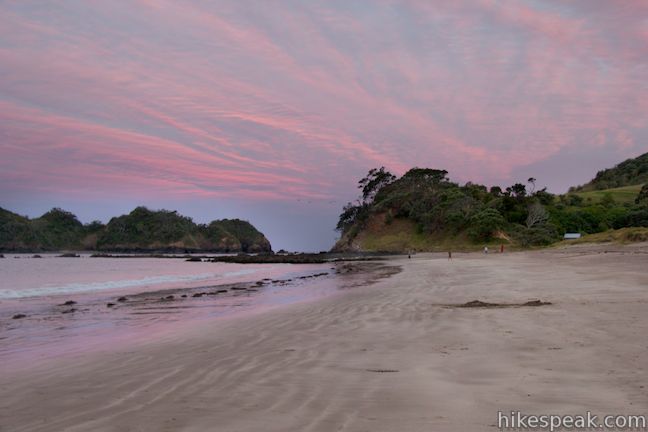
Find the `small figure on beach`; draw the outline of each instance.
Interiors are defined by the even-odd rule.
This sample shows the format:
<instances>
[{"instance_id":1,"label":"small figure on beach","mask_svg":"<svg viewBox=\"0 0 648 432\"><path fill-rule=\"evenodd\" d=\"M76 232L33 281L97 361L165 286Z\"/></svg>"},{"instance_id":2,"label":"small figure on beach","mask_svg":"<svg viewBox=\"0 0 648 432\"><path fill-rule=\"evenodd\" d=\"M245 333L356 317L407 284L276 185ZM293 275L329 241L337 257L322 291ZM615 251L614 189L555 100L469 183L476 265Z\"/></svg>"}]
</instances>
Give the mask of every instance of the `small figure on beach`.
<instances>
[{"instance_id":1,"label":"small figure on beach","mask_svg":"<svg viewBox=\"0 0 648 432\"><path fill-rule=\"evenodd\" d=\"M504 244L501 244L500 249L500 253L504 253Z\"/></svg>"},{"instance_id":2,"label":"small figure on beach","mask_svg":"<svg viewBox=\"0 0 648 432\"><path fill-rule=\"evenodd\" d=\"M452 251L450 250L448 250L448 260L451 260L452 258Z\"/></svg>"},{"instance_id":3,"label":"small figure on beach","mask_svg":"<svg viewBox=\"0 0 648 432\"><path fill-rule=\"evenodd\" d=\"M484 246L484 251L483 249L484 254L488 254L488 246Z\"/></svg>"}]
</instances>

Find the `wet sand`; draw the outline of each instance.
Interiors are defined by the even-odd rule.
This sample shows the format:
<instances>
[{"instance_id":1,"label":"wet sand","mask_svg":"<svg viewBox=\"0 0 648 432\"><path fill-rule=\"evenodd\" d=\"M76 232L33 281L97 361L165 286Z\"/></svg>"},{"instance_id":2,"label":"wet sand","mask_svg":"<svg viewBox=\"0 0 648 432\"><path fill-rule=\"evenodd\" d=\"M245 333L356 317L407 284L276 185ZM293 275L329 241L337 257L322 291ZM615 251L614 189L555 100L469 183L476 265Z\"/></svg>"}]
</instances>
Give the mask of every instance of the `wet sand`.
<instances>
[{"instance_id":1,"label":"wet sand","mask_svg":"<svg viewBox=\"0 0 648 432\"><path fill-rule=\"evenodd\" d=\"M66 360L77 353L88 353L92 351L106 351L156 340L168 334L173 337L202 322L239 315L257 314L294 303L305 302L340 294L352 287L370 284L399 270L398 266L391 266L379 261L366 262L339 262L324 264L278 265L261 273L249 274L248 269L242 269L240 279L268 276L262 279L217 284L223 279L214 279L210 285L168 287L169 284L143 287L133 286L129 289L80 292L13 299L0 299L0 363L6 371L32 368L40 363L49 363L58 359ZM218 264L198 262L196 271L204 271Z\"/></svg>"},{"instance_id":2,"label":"wet sand","mask_svg":"<svg viewBox=\"0 0 648 432\"><path fill-rule=\"evenodd\" d=\"M250 316L201 322L132 347L84 353L22 370L0 372L0 431L496 431L497 411L519 410L532 414L583 414L588 410L598 414L648 414L648 313L648 244L627 247L595 246L509 254L454 254L451 262L442 254L393 259L403 271L369 286L356 286L345 293L311 302L294 304ZM513 307L455 307L474 300ZM539 307L519 306L534 299L553 303Z\"/></svg>"}]
</instances>

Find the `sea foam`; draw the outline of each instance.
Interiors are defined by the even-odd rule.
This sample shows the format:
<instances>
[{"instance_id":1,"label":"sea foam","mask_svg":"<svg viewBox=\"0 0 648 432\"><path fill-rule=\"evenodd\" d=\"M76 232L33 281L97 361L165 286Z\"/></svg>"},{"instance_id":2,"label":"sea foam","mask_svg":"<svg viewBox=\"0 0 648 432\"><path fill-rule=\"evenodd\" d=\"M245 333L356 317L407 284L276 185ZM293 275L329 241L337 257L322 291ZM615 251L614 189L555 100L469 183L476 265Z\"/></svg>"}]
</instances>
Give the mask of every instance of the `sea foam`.
<instances>
[{"instance_id":1,"label":"sea foam","mask_svg":"<svg viewBox=\"0 0 648 432\"><path fill-rule=\"evenodd\" d=\"M207 273L188 275L158 276L151 276L135 279L129 279L83 283L74 283L59 285L46 285L39 287L18 290L8 289L0 289L0 299L15 299L65 294L92 292L112 290L139 287L150 287L154 289L171 284L175 284L179 288L190 286L195 282L235 278L252 274L257 272L259 268L252 268L220 273Z\"/></svg>"}]
</instances>

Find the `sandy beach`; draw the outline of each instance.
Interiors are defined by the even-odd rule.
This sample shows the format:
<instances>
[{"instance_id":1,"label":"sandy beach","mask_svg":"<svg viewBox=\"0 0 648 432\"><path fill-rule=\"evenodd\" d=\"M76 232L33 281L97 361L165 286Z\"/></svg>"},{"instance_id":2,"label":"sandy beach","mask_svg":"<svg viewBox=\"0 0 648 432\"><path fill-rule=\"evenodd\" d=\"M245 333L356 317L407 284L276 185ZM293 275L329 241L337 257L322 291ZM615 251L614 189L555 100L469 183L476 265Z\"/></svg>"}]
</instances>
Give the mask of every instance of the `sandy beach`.
<instances>
[{"instance_id":1,"label":"sandy beach","mask_svg":"<svg viewBox=\"0 0 648 432\"><path fill-rule=\"evenodd\" d=\"M451 262L442 253L390 259L389 263L403 271L368 286L357 286L337 296L289 305L249 316L201 322L138 345L79 354L28 368L0 372L0 431L267 431L497 431L497 412L518 410L531 414L648 414L648 339L648 272L648 244L629 246L584 246L541 251L497 254L454 254ZM511 305L539 299L552 305L469 308L456 307L472 300Z\"/></svg>"}]
</instances>

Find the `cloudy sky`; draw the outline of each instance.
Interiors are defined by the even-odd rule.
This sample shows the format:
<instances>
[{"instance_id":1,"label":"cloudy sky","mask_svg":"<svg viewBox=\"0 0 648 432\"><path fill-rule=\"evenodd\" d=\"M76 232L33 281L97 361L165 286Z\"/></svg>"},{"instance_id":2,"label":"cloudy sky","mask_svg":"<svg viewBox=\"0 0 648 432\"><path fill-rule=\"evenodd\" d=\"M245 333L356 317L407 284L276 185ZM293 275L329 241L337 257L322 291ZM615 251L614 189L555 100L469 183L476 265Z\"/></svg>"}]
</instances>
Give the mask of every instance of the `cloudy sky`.
<instances>
[{"instance_id":1,"label":"cloudy sky","mask_svg":"<svg viewBox=\"0 0 648 432\"><path fill-rule=\"evenodd\" d=\"M596 171L648 151L648 2L641 0L612 1L486 0L196 0L62 1L0 0L0 206L35 217L55 205L75 212L84 222L130 211L136 205L176 209L200 222L229 216L248 219L269 236L274 248L317 250L330 248L336 236L333 230L341 205L357 196L356 183L370 168L384 165L397 175L414 166L448 169L453 181L505 185L533 176L555 193L589 180Z\"/></svg>"}]
</instances>

